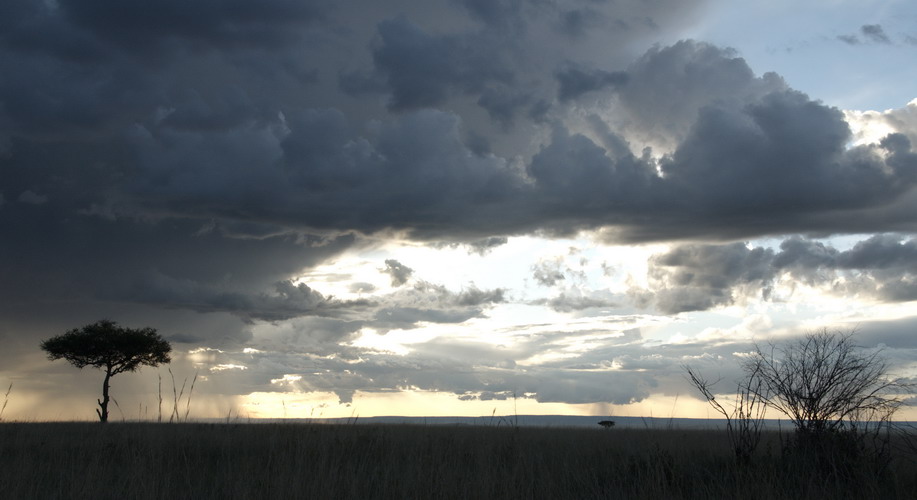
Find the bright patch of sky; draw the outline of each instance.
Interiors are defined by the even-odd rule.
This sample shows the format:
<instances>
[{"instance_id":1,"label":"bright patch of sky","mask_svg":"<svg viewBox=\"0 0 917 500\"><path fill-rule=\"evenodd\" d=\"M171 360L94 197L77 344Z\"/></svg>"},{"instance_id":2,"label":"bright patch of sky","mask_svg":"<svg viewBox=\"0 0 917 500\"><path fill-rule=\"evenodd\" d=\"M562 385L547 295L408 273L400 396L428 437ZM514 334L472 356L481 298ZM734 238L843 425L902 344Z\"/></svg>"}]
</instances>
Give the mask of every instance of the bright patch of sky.
<instances>
[{"instance_id":1,"label":"bright patch of sky","mask_svg":"<svg viewBox=\"0 0 917 500\"><path fill-rule=\"evenodd\" d=\"M685 35L736 49L758 75L772 70L783 76L792 87L803 91L827 104L850 110L883 110L901 107L916 97L914 88L900 83L906 81L917 81L917 66L913 62L917 56L917 15L910 0L815 0L808 1L778 0L762 2L750 0L716 0L711 3L706 15ZM864 33L863 26L880 26L882 31Z\"/></svg>"}]
</instances>

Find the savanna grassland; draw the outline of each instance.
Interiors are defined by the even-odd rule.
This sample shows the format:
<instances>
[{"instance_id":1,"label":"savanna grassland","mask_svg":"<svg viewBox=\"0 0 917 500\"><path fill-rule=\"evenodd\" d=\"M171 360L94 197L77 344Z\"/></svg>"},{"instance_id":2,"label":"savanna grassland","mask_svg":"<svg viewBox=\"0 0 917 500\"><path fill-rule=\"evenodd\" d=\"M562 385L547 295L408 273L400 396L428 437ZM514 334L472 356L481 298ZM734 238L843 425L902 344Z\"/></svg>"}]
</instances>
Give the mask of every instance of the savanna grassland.
<instances>
[{"instance_id":1,"label":"savanna grassland","mask_svg":"<svg viewBox=\"0 0 917 500\"><path fill-rule=\"evenodd\" d=\"M802 498L917 498L917 458L902 436L893 437L890 460L877 464L870 460L847 467L811 463L803 456L785 452L786 434L766 433L751 463L738 465L722 430L548 428L467 426L198 423L166 424L138 423L0 423L0 498L20 499L43 498L79 499L132 498L142 499L369 498Z\"/></svg>"}]
</instances>

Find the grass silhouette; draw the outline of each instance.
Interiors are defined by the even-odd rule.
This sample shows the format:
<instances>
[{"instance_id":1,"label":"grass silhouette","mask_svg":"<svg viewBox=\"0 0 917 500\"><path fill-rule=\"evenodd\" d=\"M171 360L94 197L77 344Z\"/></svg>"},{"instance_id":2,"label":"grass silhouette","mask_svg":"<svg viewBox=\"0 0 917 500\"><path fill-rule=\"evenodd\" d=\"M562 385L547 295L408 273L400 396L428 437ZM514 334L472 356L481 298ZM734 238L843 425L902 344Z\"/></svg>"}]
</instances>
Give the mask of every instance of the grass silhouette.
<instances>
[{"instance_id":1,"label":"grass silhouette","mask_svg":"<svg viewBox=\"0 0 917 500\"><path fill-rule=\"evenodd\" d=\"M0 489L7 498L411 498L917 498L917 460L912 450L899 449L892 464L880 475L861 475L856 482L839 482L808 473L804 464L794 463L790 468L781 453L779 433L766 432L755 460L746 466L737 466L723 430L542 428L493 426L280 424L118 423L103 427L93 423L0 423Z\"/></svg>"}]
</instances>

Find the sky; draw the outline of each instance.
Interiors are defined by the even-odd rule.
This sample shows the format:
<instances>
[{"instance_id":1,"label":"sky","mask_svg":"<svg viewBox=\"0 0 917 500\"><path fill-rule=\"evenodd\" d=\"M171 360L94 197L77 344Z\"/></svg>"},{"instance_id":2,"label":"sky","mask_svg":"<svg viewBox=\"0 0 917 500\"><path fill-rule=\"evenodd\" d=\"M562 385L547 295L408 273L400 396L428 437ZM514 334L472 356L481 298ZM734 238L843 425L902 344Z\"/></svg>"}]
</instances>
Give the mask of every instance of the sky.
<instances>
[{"instance_id":1,"label":"sky","mask_svg":"<svg viewBox=\"0 0 917 500\"><path fill-rule=\"evenodd\" d=\"M715 417L685 379L686 364L722 382L718 389L727 394L745 356L757 344L788 342L819 329L851 331L864 350L882 350L895 377L917 378L917 132L917 4L908 0L735 1L731 0L351 0L160 0L4 0L0 13L0 387L11 387L3 419L92 420L102 372L49 361L38 347L42 340L105 318L129 327L152 327L173 344L172 364L114 377L112 419L169 417L183 387L180 416L262 418L541 414Z\"/></svg>"}]
</instances>

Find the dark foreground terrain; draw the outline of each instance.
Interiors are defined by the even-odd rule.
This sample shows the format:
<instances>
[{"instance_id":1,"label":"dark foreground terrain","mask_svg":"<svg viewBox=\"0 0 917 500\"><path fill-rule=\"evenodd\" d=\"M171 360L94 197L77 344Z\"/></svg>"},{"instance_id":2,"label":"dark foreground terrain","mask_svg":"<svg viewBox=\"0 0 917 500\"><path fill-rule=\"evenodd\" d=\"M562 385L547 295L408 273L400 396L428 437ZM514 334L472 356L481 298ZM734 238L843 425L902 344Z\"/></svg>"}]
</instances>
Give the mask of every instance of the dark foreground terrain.
<instances>
[{"instance_id":1,"label":"dark foreground terrain","mask_svg":"<svg viewBox=\"0 0 917 500\"><path fill-rule=\"evenodd\" d=\"M768 434L750 463L737 465L723 431L693 430L536 428L465 426L265 424L33 423L0 423L0 498L20 499L189 498L201 499L296 498L334 499L341 498L917 498L917 461L905 438L894 436L890 462L883 466L870 460L852 464L812 464L810 459L784 452L780 434Z\"/></svg>"}]
</instances>

